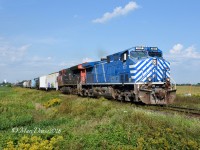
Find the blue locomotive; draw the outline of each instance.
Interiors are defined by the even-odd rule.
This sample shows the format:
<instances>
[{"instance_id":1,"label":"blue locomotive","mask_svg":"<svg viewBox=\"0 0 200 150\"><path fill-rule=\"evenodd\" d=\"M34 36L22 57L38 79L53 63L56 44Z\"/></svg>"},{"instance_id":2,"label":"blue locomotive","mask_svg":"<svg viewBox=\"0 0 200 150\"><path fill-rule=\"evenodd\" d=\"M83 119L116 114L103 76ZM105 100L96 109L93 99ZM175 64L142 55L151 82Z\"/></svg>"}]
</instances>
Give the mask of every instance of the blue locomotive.
<instances>
[{"instance_id":1,"label":"blue locomotive","mask_svg":"<svg viewBox=\"0 0 200 150\"><path fill-rule=\"evenodd\" d=\"M59 71L58 80L58 86L60 90L64 93L77 94L84 96L94 97L98 97L102 96L106 98L119 100L123 101L142 102L146 104L168 104L173 103L176 96L176 85L171 83L170 72L170 63L163 58L162 51L156 47L148 47L138 46L140 47L135 47L113 54L101 59L101 61L89 62L81 64Z\"/></svg>"}]
</instances>

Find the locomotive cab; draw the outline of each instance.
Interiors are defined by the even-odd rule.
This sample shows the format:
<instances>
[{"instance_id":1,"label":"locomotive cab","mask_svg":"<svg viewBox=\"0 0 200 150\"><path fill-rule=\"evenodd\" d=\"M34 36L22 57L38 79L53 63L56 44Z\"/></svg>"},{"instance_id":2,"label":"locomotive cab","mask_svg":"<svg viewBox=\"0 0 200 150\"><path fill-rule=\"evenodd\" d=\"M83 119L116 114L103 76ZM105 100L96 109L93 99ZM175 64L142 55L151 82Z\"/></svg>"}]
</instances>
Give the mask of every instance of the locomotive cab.
<instances>
[{"instance_id":1,"label":"locomotive cab","mask_svg":"<svg viewBox=\"0 0 200 150\"><path fill-rule=\"evenodd\" d=\"M148 55L147 51L130 51L130 59L134 61L135 62L139 60L140 59L144 59L148 57Z\"/></svg>"},{"instance_id":2,"label":"locomotive cab","mask_svg":"<svg viewBox=\"0 0 200 150\"><path fill-rule=\"evenodd\" d=\"M147 47L146 48L144 47L136 47L135 49L131 49L130 52L130 59L131 59L135 62L140 59L144 59L150 57L162 58L162 51L160 50L156 47L149 47L151 48Z\"/></svg>"}]
</instances>

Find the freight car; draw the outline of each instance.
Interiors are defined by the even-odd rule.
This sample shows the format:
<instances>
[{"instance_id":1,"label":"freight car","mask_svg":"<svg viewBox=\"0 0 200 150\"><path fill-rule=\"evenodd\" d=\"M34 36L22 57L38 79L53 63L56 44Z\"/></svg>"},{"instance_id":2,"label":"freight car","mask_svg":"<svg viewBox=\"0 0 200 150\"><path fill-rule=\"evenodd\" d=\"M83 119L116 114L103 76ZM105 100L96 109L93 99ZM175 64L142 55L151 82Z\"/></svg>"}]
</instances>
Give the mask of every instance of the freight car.
<instances>
[{"instance_id":1,"label":"freight car","mask_svg":"<svg viewBox=\"0 0 200 150\"><path fill-rule=\"evenodd\" d=\"M31 87L29 88L35 89L39 89L39 78L35 78L33 79L32 79L30 83L31 85Z\"/></svg>"},{"instance_id":2,"label":"freight car","mask_svg":"<svg viewBox=\"0 0 200 150\"><path fill-rule=\"evenodd\" d=\"M85 63L81 64L59 71L58 80L58 88L64 93L73 94L77 94L82 96L97 97L104 96L102 97L123 101L142 102L146 104L168 104L173 103L176 96L176 85L172 83L172 78L170 78L170 63L163 58L162 51L156 47L141 47L135 47L113 54L108 56L100 61L90 62Z\"/></svg>"},{"instance_id":3,"label":"freight car","mask_svg":"<svg viewBox=\"0 0 200 150\"><path fill-rule=\"evenodd\" d=\"M31 88L36 88L36 82L33 78L31 81Z\"/></svg>"},{"instance_id":4,"label":"freight car","mask_svg":"<svg viewBox=\"0 0 200 150\"><path fill-rule=\"evenodd\" d=\"M14 85L17 87L23 87L23 85L24 81L20 81L22 82L18 82Z\"/></svg>"},{"instance_id":5,"label":"freight car","mask_svg":"<svg viewBox=\"0 0 200 150\"><path fill-rule=\"evenodd\" d=\"M52 73L48 75L47 75L46 79L47 81L47 85L48 91L50 89L54 89L58 90L58 83L57 82L58 72L54 72L56 73Z\"/></svg>"},{"instance_id":6,"label":"freight car","mask_svg":"<svg viewBox=\"0 0 200 150\"><path fill-rule=\"evenodd\" d=\"M30 88L31 86L31 80L25 80L23 83L23 87L26 88Z\"/></svg>"},{"instance_id":7,"label":"freight car","mask_svg":"<svg viewBox=\"0 0 200 150\"><path fill-rule=\"evenodd\" d=\"M54 72L56 73L53 73L39 77L40 78L35 78L36 82L36 87L39 86L39 89L51 90L52 89L58 90L58 84L57 82L58 72Z\"/></svg>"},{"instance_id":8,"label":"freight car","mask_svg":"<svg viewBox=\"0 0 200 150\"><path fill-rule=\"evenodd\" d=\"M39 78L39 89L43 89L47 90L48 89L46 77L48 76L45 75L40 77Z\"/></svg>"}]
</instances>

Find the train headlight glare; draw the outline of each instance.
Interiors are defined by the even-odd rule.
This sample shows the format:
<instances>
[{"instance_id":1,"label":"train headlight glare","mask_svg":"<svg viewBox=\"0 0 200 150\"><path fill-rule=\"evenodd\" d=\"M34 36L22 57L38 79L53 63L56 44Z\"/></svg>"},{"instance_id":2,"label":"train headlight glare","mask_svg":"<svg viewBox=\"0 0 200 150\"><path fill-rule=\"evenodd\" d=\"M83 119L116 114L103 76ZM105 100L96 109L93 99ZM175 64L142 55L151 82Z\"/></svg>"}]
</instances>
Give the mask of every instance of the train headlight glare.
<instances>
[{"instance_id":1,"label":"train headlight glare","mask_svg":"<svg viewBox=\"0 0 200 150\"><path fill-rule=\"evenodd\" d=\"M151 82L152 80L151 76L150 78L149 76L148 81Z\"/></svg>"}]
</instances>

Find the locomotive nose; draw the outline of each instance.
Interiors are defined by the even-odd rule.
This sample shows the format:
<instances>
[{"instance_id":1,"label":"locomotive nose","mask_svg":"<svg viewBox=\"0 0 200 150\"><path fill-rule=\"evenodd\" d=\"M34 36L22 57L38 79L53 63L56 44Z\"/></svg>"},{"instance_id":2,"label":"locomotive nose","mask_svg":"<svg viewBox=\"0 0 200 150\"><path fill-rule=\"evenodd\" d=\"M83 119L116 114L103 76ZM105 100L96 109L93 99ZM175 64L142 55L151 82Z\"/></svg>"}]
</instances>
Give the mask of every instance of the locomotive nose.
<instances>
[{"instance_id":1,"label":"locomotive nose","mask_svg":"<svg viewBox=\"0 0 200 150\"><path fill-rule=\"evenodd\" d=\"M155 89L155 93L152 95L156 97L153 99L164 100L166 95L166 90L165 90L161 88L159 89L160 88Z\"/></svg>"}]
</instances>

